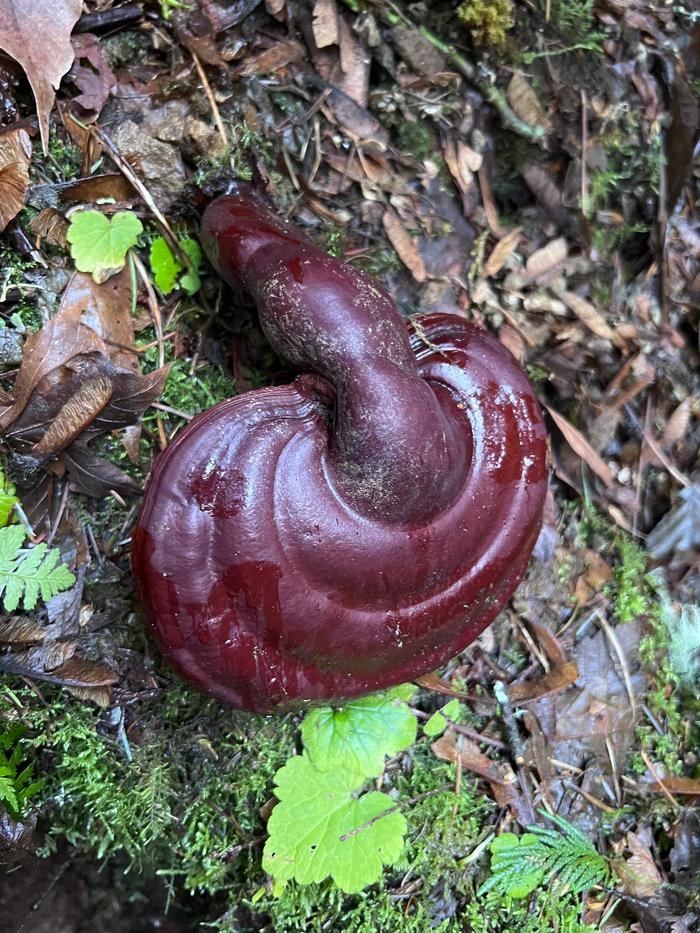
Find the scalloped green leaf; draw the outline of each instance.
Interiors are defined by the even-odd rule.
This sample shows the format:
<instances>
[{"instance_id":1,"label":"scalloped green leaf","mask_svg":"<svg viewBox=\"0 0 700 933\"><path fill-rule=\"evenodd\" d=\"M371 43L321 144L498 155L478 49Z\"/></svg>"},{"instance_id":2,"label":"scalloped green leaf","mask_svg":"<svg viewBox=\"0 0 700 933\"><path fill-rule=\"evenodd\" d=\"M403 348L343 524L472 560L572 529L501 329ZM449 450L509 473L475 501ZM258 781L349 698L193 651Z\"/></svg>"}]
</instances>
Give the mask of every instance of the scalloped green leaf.
<instances>
[{"instance_id":1,"label":"scalloped green leaf","mask_svg":"<svg viewBox=\"0 0 700 933\"><path fill-rule=\"evenodd\" d=\"M71 253L77 269L82 272L90 273L96 283L101 284L124 267L127 251L135 246L143 229L141 222L134 213L127 211L118 212L110 219L100 212L93 210L84 210L73 215L66 238L71 245Z\"/></svg>"},{"instance_id":2,"label":"scalloped green leaf","mask_svg":"<svg viewBox=\"0 0 700 933\"><path fill-rule=\"evenodd\" d=\"M363 775L347 770L319 772L306 752L288 761L275 775L275 793L279 800L268 821L269 836L263 852L262 866L277 882L295 879L300 884L320 882L329 877L346 893L358 892L379 878L384 866L397 860L403 847L406 824L403 814L395 812L385 813L394 806L391 798L380 792L370 792L358 797L354 795L364 782Z\"/></svg>"},{"instance_id":3,"label":"scalloped green leaf","mask_svg":"<svg viewBox=\"0 0 700 933\"><path fill-rule=\"evenodd\" d=\"M382 694L349 701L340 708L325 707L312 710L307 715L301 728L303 742L314 765L322 772L335 768L345 769L371 778L381 773L386 758L412 745L416 737L416 718L403 700Z\"/></svg>"}]
</instances>

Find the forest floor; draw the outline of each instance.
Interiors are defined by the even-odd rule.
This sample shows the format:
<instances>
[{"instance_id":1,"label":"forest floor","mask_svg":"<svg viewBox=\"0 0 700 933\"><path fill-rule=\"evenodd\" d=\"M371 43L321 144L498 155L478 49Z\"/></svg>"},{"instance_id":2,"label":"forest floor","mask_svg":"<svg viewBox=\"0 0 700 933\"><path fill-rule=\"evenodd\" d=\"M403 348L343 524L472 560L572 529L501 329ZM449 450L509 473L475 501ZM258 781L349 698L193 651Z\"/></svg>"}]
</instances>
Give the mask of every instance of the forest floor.
<instances>
[{"instance_id":1,"label":"forest floor","mask_svg":"<svg viewBox=\"0 0 700 933\"><path fill-rule=\"evenodd\" d=\"M689 0L443 0L402 4L386 0L253 0L181 2L37 0L19 17L17 0L0 0L0 575L5 615L0 616L0 912L2 933L188 933L192 931L465 931L475 933L690 933L700 931L700 611L700 428L698 323L700 300L700 16ZM130 535L152 462L196 413L234 394L290 379L249 309L240 307L199 253L191 192L233 178L251 179L320 246L378 277L406 315L449 310L490 330L526 369L546 413L551 446L551 480L543 528L526 576L504 613L468 650L394 702L419 723L416 740L396 747L373 782L406 818L404 848L374 883L347 894L332 878L306 885L270 879L261 866L277 771L301 748L300 714L262 717L223 708L173 676L145 631L129 565ZM26 540L56 550L59 571L46 564L36 590L19 580ZM121 219L122 233L100 248L100 226L80 232L75 218L82 207ZM514 875L499 867L498 846L522 847ZM77 58L52 99L69 41ZM552 835L520 835L532 825ZM432 715L449 702L448 719Z\"/></svg>"}]
</instances>

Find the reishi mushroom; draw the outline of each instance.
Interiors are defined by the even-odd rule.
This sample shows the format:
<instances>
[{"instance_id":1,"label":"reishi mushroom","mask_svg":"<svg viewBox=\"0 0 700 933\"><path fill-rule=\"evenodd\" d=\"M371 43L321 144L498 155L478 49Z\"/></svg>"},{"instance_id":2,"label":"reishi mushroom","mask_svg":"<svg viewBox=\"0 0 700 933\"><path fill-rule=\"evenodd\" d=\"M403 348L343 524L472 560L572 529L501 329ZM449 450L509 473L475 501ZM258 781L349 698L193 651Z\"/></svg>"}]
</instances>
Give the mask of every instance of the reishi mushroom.
<instances>
[{"instance_id":1,"label":"reishi mushroom","mask_svg":"<svg viewBox=\"0 0 700 933\"><path fill-rule=\"evenodd\" d=\"M223 701L251 711L264 712L343 700L413 679L436 668L475 639L503 607L521 579L539 531L547 480L545 427L532 388L510 353L491 335L455 315L436 313L405 322L389 297L371 277L321 251L295 227L278 219L248 186L238 185L231 194L213 199L203 214L201 240L214 266L243 299L257 306L260 323L274 350L301 374L291 384L251 391L218 404L197 417L160 456L153 469L133 538L132 563L147 619L167 660L184 678Z\"/></svg>"}]
</instances>

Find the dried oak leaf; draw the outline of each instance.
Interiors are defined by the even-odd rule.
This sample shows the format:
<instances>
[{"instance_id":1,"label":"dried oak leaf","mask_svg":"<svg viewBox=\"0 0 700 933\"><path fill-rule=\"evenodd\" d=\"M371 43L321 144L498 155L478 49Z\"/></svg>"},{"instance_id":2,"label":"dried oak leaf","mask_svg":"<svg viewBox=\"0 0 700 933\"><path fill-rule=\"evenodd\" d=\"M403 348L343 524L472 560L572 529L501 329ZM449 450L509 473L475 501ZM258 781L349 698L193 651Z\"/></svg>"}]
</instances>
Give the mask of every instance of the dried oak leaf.
<instances>
[{"instance_id":1,"label":"dried oak leaf","mask_svg":"<svg viewBox=\"0 0 700 933\"><path fill-rule=\"evenodd\" d=\"M75 60L70 71L69 76L80 91L80 95L75 98L75 102L85 110L99 114L104 106L116 81L116 78L95 35L87 33L73 36L72 43L75 52Z\"/></svg>"},{"instance_id":2,"label":"dried oak leaf","mask_svg":"<svg viewBox=\"0 0 700 933\"><path fill-rule=\"evenodd\" d=\"M16 129L0 134L0 232L5 229L12 219L17 215L24 205L29 183L28 167L31 156L31 145L28 134L22 129Z\"/></svg>"},{"instance_id":3,"label":"dried oak leaf","mask_svg":"<svg viewBox=\"0 0 700 933\"><path fill-rule=\"evenodd\" d=\"M82 11L82 0L34 0L30 4L24 0L0 0L0 49L17 61L26 74L35 97L43 151L47 152L49 133L49 115L55 100L55 94L62 78L70 68L75 57L70 40L71 32Z\"/></svg>"},{"instance_id":4,"label":"dried oak leaf","mask_svg":"<svg viewBox=\"0 0 700 933\"><path fill-rule=\"evenodd\" d=\"M14 450L36 469L60 456L76 488L90 495L105 496L112 489L130 494L139 488L127 474L93 454L87 447L87 441L99 434L134 425L144 410L161 394L170 366L143 375L139 370L130 311L130 288L128 272L124 272L97 286L89 276L78 273L74 275L64 293L58 313L42 330L28 338L12 401L0 414L0 425Z\"/></svg>"}]
</instances>

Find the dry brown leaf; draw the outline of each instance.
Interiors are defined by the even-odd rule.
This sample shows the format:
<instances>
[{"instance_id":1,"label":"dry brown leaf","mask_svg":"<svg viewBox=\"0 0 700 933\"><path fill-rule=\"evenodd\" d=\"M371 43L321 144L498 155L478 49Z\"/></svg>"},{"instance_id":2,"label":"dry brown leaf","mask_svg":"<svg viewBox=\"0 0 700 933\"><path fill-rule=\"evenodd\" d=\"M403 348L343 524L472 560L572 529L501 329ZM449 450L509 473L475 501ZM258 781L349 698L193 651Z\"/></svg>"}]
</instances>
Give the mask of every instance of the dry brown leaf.
<instances>
[{"instance_id":1,"label":"dry brown leaf","mask_svg":"<svg viewBox=\"0 0 700 933\"><path fill-rule=\"evenodd\" d=\"M470 694L454 689L450 683L434 672L415 678L415 683L424 688L447 696L454 697L461 700L470 700L475 699Z\"/></svg>"},{"instance_id":2,"label":"dry brown leaf","mask_svg":"<svg viewBox=\"0 0 700 933\"><path fill-rule=\"evenodd\" d=\"M10 616L0 619L0 644L9 645L19 645L24 646L40 644L46 636L46 629L30 616Z\"/></svg>"},{"instance_id":3,"label":"dry brown leaf","mask_svg":"<svg viewBox=\"0 0 700 933\"><path fill-rule=\"evenodd\" d=\"M437 757L455 763L459 761L462 768L478 775L487 781L494 797L499 806L510 807L516 818L527 819L527 810L521 799L516 777L509 764L495 762L482 753L477 745L462 735L456 735L454 731L449 730L430 747Z\"/></svg>"},{"instance_id":4,"label":"dry brown leaf","mask_svg":"<svg viewBox=\"0 0 700 933\"><path fill-rule=\"evenodd\" d=\"M28 168L32 150L28 134L22 129L18 129L0 134L0 233L4 230L24 206L29 180Z\"/></svg>"},{"instance_id":5,"label":"dry brown leaf","mask_svg":"<svg viewBox=\"0 0 700 933\"><path fill-rule=\"evenodd\" d=\"M520 70L513 73L506 92L507 99L516 115L528 125L542 129L546 134L552 130L552 123L542 107L536 94Z\"/></svg>"},{"instance_id":6,"label":"dry brown leaf","mask_svg":"<svg viewBox=\"0 0 700 933\"><path fill-rule=\"evenodd\" d=\"M518 704L538 699L556 692L564 690L576 682L578 675L578 667L574 661L567 661L557 666L537 680L511 684L508 688L508 696L511 703Z\"/></svg>"},{"instance_id":7,"label":"dry brown leaf","mask_svg":"<svg viewBox=\"0 0 700 933\"><path fill-rule=\"evenodd\" d=\"M48 244L64 248L67 243L67 233L69 224L63 213L52 207L44 209L29 222L29 229L40 239L45 240Z\"/></svg>"},{"instance_id":8,"label":"dry brown leaf","mask_svg":"<svg viewBox=\"0 0 700 933\"><path fill-rule=\"evenodd\" d=\"M74 59L74 52L70 40L71 33L82 11L82 0L31 0L0 0L0 48L18 62L26 74L33 91L36 102L40 133L44 152L48 152L49 126L49 117L61 79L69 71Z\"/></svg>"},{"instance_id":9,"label":"dry brown leaf","mask_svg":"<svg viewBox=\"0 0 700 933\"><path fill-rule=\"evenodd\" d=\"M543 247L532 253L528 258L526 264L526 270L528 274L533 277L539 276L557 266L567 258L568 252L568 246L566 240L561 236L550 241Z\"/></svg>"},{"instance_id":10,"label":"dry brown leaf","mask_svg":"<svg viewBox=\"0 0 700 933\"><path fill-rule=\"evenodd\" d=\"M672 446L686 436L689 425L691 409L691 399L687 398L678 405L669 418L666 427L660 440L660 447Z\"/></svg>"},{"instance_id":11,"label":"dry brown leaf","mask_svg":"<svg viewBox=\"0 0 700 933\"><path fill-rule=\"evenodd\" d=\"M107 377L95 377L84 382L73 396L61 408L38 443L32 448L31 455L40 459L53 457L72 443L96 418L106 407L113 394L113 384Z\"/></svg>"},{"instance_id":12,"label":"dry brown leaf","mask_svg":"<svg viewBox=\"0 0 700 933\"><path fill-rule=\"evenodd\" d=\"M545 406L569 445L574 451L604 483L608 488L612 486L613 478L610 468L603 460L577 428L558 412L550 407Z\"/></svg>"},{"instance_id":13,"label":"dry brown leaf","mask_svg":"<svg viewBox=\"0 0 700 933\"><path fill-rule=\"evenodd\" d=\"M411 273L416 281L420 283L426 280L426 271L424 262L413 239L410 235L397 215L391 211L386 211L382 217L383 225L389 239L401 260Z\"/></svg>"},{"instance_id":14,"label":"dry brown leaf","mask_svg":"<svg viewBox=\"0 0 700 933\"><path fill-rule=\"evenodd\" d=\"M340 89L353 100L361 106L366 108L368 101L371 58L364 45L360 42L342 15L338 19L338 39L342 77L337 83Z\"/></svg>"},{"instance_id":15,"label":"dry brown leaf","mask_svg":"<svg viewBox=\"0 0 700 933\"><path fill-rule=\"evenodd\" d=\"M498 332L498 340L513 356L520 364L523 361L525 349L525 342L517 330L508 324L503 324Z\"/></svg>"},{"instance_id":16,"label":"dry brown leaf","mask_svg":"<svg viewBox=\"0 0 700 933\"><path fill-rule=\"evenodd\" d=\"M273 73L284 67L292 62L304 60L306 53L304 47L294 39L290 39L274 44L269 48L255 55L246 58L245 63L236 70L237 77L245 77Z\"/></svg>"},{"instance_id":17,"label":"dry brown leaf","mask_svg":"<svg viewBox=\"0 0 700 933\"><path fill-rule=\"evenodd\" d=\"M643 898L649 897L657 892L663 881L662 876L657 867L653 856L649 848L638 835L632 832L628 832L626 837L627 847L633 855L621 863L616 864L616 873L621 879L624 892L634 897Z\"/></svg>"},{"instance_id":18,"label":"dry brown leaf","mask_svg":"<svg viewBox=\"0 0 700 933\"><path fill-rule=\"evenodd\" d=\"M488 278L497 274L503 267L510 254L516 249L520 241L522 234L522 228L518 227L508 233L498 241L485 263L483 270L483 277Z\"/></svg>"},{"instance_id":19,"label":"dry brown leaf","mask_svg":"<svg viewBox=\"0 0 700 933\"><path fill-rule=\"evenodd\" d=\"M70 71L69 76L81 92L74 102L85 110L98 115L104 106L117 80L108 63L104 52L96 37L88 32L72 37L72 43L75 53L75 60Z\"/></svg>"},{"instance_id":20,"label":"dry brown leaf","mask_svg":"<svg viewBox=\"0 0 700 933\"><path fill-rule=\"evenodd\" d=\"M338 44L338 11L334 0L316 0L313 7L312 20L312 29L316 46L320 48Z\"/></svg>"},{"instance_id":21,"label":"dry brown leaf","mask_svg":"<svg viewBox=\"0 0 700 933\"><path fill-rule=\"evenodd\" d=\"M572 292L563 290L558 293L562 299L570 309L582 322L588 328L599 337L610 341L616 346L622 349L627 345L623 337L612 329L592 303Z\"/></svg>"}]
</instances>

